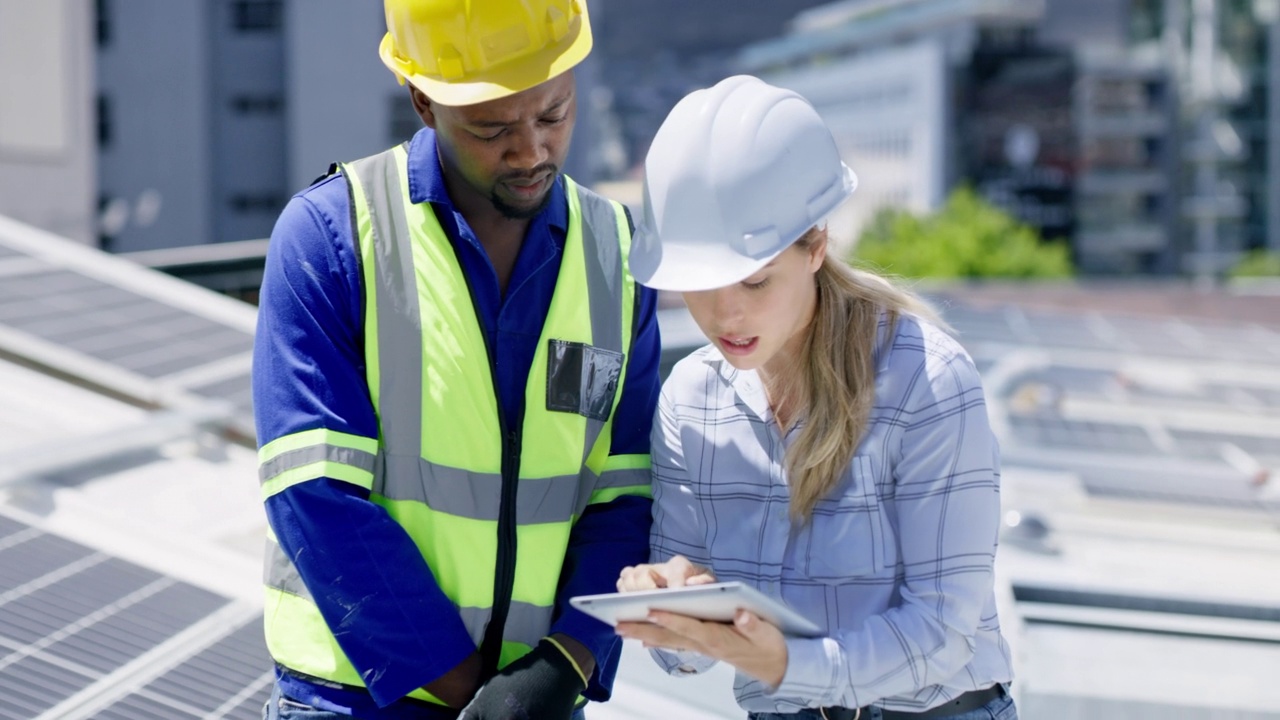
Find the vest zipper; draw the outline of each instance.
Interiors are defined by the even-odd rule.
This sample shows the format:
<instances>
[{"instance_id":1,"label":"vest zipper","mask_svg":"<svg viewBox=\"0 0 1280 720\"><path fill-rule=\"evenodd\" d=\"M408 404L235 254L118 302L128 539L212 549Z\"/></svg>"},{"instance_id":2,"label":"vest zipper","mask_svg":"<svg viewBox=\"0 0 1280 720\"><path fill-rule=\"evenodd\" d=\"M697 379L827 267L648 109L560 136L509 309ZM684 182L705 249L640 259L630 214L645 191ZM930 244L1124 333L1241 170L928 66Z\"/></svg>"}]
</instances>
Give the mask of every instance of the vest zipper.
<instances>
[{"instance_id":1,"label":"vest zipper","mask_svg":"<svg viewBox=\"0 0 1280 720\"><path fill-rule=\"evenodd\" d=\"M507 427L499 410L500 423L503 427L504 443L502 463L502 485L497 533L498 543L495 571L494 598L490 618L481 647L481 655L484 665L485 679L496 675L500 661L504 631L511 604L516 571L517 531L517 496L522 436L518 429L512 430ZM517 429L521 424L523 418L517 418ZM493 368L496 384L496 364Z\"/></svg>"},{"instance_id":2,"label":"vest zipper","mask_svg":"<svg viewBox=\"0 0 1280 720\"><path fill-rule=\"evenodd\" d=\"M501 475L502 481L497 532L498 546L495 561L494 595L490 618L479 649L482 663L482 683L498 673L506 621L509 613L515 577L517 552L517 488L520 466L523 414L517 415L514 430L508 423L501 399L496 355L480 311L470 276L464 271L462 275L467 286L477 325L481 331L488 358L502 443ZM451 240L450 245L459 268L464 267L456 245Z\"/></svg>"}]
</instances>

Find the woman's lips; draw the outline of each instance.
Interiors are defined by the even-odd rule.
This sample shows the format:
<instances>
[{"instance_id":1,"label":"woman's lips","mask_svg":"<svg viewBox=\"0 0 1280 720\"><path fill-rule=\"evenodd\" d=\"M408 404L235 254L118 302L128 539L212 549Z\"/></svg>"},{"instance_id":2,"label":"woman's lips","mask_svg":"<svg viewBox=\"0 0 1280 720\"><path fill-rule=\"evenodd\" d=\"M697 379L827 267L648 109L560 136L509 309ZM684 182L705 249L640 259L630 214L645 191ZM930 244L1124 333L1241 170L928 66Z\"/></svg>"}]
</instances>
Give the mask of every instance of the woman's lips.
<instances>
[{"instance_id":1,"label":"woman's lips","mask_svg":"<svg viewBox=\"0 0 1280 720\"><path fill-rule=\"evenodd\" d=\"M722 351L727 354L737 356L743 356L748 355L755 350L758 344L759 337L718 337L718 343Z\"/></svg>"}]
</instances>

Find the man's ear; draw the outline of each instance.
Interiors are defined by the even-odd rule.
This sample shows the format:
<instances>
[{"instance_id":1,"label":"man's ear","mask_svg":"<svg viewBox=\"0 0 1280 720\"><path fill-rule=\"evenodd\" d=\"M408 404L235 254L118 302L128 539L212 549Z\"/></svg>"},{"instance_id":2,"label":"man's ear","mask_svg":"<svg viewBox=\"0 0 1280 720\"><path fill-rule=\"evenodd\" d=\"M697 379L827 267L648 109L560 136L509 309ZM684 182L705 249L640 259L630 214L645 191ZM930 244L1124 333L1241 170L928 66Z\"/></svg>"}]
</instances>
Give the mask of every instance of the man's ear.
<instances>
[{"instance_id":1,"label":"man's ear","mask_svg":"<svg viewBox=\"0 0 1280 720\"><path fill-rule=\"evenodd\" d=\"M411 99L415 110L426 126L430 127L434 130L436 127L436 118L429 98L421 91L417 87L410 84L409 86Z\"/></svg>"}]
</instances>

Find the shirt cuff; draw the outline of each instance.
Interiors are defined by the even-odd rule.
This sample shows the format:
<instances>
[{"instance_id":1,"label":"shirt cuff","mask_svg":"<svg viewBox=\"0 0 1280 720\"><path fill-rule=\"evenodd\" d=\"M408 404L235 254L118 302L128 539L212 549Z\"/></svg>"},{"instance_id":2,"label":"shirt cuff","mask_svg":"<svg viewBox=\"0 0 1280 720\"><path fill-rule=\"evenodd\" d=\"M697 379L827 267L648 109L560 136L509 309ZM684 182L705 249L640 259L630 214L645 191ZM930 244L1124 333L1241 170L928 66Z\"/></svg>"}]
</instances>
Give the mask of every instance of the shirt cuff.
<instances>
[{"instance_id":1,"label":"shirt cuff","mask_svg":"<svg viewBox=\"0 0 1280 720\"><path fill-rule=\"evenodd\" d=\"M846 683L838 681L836 676L839 668L840 647L833 638L793 638L786 638L787 652L787 667L780 685L764 694L770 697L795 698L805 698L808 705L823 706L834 705L841 696Z\"/></svg>"},{"instance_id":2,"label":"shirt cuff","mask_svg":"<svg viewBox=\"0 0 1280 720\"><path fill-rule=\"evenodd\" d=\"M679 676L699 674L707 671L717 664L717 660L692 651L671 651L655 649L651 649L650 654L659 665L670 675Z\"/></svg>"}]
</instances>

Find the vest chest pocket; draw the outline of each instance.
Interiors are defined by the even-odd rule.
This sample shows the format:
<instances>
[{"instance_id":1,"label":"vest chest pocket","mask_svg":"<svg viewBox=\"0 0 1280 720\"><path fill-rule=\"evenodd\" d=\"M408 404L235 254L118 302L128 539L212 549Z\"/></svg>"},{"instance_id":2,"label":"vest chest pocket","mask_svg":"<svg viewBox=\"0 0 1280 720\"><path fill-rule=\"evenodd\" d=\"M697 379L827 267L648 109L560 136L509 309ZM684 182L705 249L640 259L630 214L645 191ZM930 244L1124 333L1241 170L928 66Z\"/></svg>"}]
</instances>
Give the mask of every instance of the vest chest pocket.
<instances>
[{"instance_id":1,"label":"vest chest pocket","mask_svg":"<svg viewBox=\"0 0 1280 720\"><path fill-rule=\"evenodd\" d=\"M624 359L622 353L580 343L551 339L548 345L546 410L576 413L597 421L606 421L611 414Z\"/></svg>"},{"instance_id":2,"label":"vest chest pocket","mask_svg":"<svg viewBox=\"0 0 1280 720\"><path fill-rule=\"evenodd\" d=\"M877 496L871 458L866 456L854 456L848 476L837 497L823 499L816 505L810 521L800 535L803 553L805 573L813 579L826 583L838 584L851 578L865 576L883 571L887 566L886 557L891 554L887 546L892 540L882 515L884 511Z\"/></svg>"}]
</instances>

